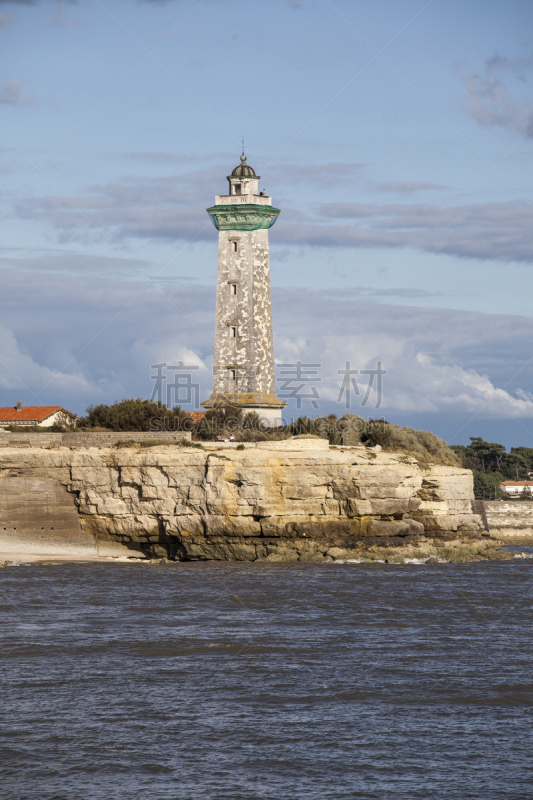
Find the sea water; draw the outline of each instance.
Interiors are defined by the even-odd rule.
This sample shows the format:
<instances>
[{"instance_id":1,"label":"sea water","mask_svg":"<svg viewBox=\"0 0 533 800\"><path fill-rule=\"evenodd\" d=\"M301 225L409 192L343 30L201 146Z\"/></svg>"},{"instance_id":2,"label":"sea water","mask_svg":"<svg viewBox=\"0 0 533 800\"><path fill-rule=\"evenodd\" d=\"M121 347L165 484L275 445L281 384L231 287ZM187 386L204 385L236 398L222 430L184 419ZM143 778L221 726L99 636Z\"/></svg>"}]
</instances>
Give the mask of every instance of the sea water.
<instances>
[{"instance_id":1,"label":"sea water","mask_svg":"<svg viewBox=\"0 0 533 800\"><path fill-rule=\"evenodd\" d=\"M14 566L0 570L1 673L0 796L5 800L282 800L363 798L385 800L522 800L533 797L533 696L532 601L533 559L518 558L508 562L392 566L373 564L108 563Z\"/></svg>"}]
</instances>

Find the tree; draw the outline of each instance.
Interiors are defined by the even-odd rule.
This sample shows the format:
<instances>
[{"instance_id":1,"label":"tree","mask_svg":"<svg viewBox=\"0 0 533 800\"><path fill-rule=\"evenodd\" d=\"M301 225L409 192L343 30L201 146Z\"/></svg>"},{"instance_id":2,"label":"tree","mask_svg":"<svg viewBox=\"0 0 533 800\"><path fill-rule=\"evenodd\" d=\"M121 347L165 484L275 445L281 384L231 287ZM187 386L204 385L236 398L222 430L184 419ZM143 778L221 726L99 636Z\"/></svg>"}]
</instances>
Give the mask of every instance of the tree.
<instances>
[{"instance_id":1,"label":"tree","mask_svg":"<svg viewBox=\"0 0 533 800\"><path fill-rule=\"evenodd\" d=\"M483 472L500 472L504 467L507 454L505 446L498 443L493 443L487 442L480 437L470 437L471 444L467 446L460 446L454 445L451 448L461 459L464 466L470 469L477 470Z\"/></svg>"},{"instance_id":2,"label":"tree","mask_svg":"<svg viewBox=\"0 0 533 800\"><path fill-rule=\"evenodd\" d=\"M521 446L511 448L505 459L506 475L511 479L518 480L527 479L528 473L533 467L533 448Z\"/></svg>"},{"instance_id":3,"label":"tree","mask_svg":"<svg viewBox=\"0 0 533 800\"><path fill-rule=\"evenodd\" d=\"M242 426L244 430L259 431L263 431L264 426L258 413L254 411L250 411L245 414L243 420Z\"/></svg>"},{"instance_id":4,"label":"tree","mask_svg":"<svg viewBox=\"0 0 533 800\"><path fill-rule=\"evenodd\" d=\"M480 437L470 437L471 444L468 449L470 452L469 457L477 462L477 469L481 468L483 472L499 471L504 456L506 452L505 446L497 443L490 443L485 441Z\"/></svg>"},{"instance_id":5,"label":"tree","mask_svg":"<svg viewBox=\"0 0 533 800\"><path fill-rule=\"evenodd\" d=\"M501 484L503 479L501 474L497 472L485 472L478 470L473 470L474 482L474 494L477 499L491 500L500 497L508 499L508 495L502 491Z\"/></svg>"},{"instance_id":6,"label":"tree","mask_svg":"<svg viewBox=\"0 0 533 800\"><path fill-rule=\"evenodd\" d=\"M520 494L520 500L524 500L529 501L533 500L533 497L530 486L525 486Z\"/></svg>"},{"instance_id":7,"label":"tree","mask_svg":"<svg viewBox=\"0 0 533 800\"><path fill-rule=\"evenodd\" d=\"M224 404L219 404L212 408L208 409L206 416L209 421L214 423L219 427L229 430L235 429L241 425L243 414L242 407L228 403Z\"/></svg>"}]
</instances>

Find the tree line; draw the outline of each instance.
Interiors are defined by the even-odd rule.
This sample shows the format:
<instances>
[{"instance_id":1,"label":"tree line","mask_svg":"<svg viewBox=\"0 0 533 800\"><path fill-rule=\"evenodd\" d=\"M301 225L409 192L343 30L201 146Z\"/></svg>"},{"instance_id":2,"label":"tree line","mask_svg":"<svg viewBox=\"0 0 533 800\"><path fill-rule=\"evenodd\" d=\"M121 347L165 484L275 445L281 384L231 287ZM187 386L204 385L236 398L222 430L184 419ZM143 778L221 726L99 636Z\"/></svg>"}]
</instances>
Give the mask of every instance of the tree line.
<instances>
[{"instance_id":1,"label":"tree line","mask_svg":"<svg viewBox=\"0 0 533 800\"><path fill-rule=\"evenodd\" d=\"M476 497L484 499L506 498L510 497L500 488L501 483L506 480L523 481L528 479L528 472L533 470L533 448L525 447L512 447L508 453L505 446L498 443L488 442L479 437L470 437L471 445L452 445L451 449L456 453L463 466L472 470L474 474L474 488ZM531 491L526 488L520 499L531 499Z\"/></svg>"}]
</instances>

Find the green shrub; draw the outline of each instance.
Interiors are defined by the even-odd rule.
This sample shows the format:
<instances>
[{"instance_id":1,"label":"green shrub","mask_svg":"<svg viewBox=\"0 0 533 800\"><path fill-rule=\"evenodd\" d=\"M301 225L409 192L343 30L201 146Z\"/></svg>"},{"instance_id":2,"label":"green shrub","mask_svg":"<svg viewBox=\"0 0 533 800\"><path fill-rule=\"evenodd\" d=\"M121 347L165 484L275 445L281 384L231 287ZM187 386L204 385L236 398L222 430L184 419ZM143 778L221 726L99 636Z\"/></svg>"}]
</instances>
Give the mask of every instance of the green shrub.
<instances>
[{"instance_id":1,"label":"green shrub","mask_svg":"<svg viewBox=\"0 0 533 800\"><path fill-rule=\"evenodd\" d=\"M87 409L87 416L79 420L79 426L89 430L104 429L115 431L145 431L180 430L183 422L191 418L178 407L170 411L162 402L154 402L138 398L117 401L111 405L101 404L96 406L90 405Z\"/></svg>"},{"instance_id":2,"label":"green shrub","mask_svg":"<svg viewBox=\"0 0 533 800\"><path fill-rule=\"evenodd\" d=\"M359 416L352 414L346 414L338 420L339 441L334 443L342 444L346 446L356 446L360 445L367 433L368 429L368 422Z\"/></svg>"},{"instance_id":3,"label":"green shrub","mask_svg":"<svg viewBox=\"0 0 533 800\"><path fill-rule=\"evenodd\" d=\"M358 446L364 438L368 427L368 422L355 414L346 414L338 420L334 413L325 417L318 417L314 419L306 417L300 417L294 422L281 429L289 435L296 436L310 435L315 437L327 439L331 445Z\"/></svg>"}]
</instances>

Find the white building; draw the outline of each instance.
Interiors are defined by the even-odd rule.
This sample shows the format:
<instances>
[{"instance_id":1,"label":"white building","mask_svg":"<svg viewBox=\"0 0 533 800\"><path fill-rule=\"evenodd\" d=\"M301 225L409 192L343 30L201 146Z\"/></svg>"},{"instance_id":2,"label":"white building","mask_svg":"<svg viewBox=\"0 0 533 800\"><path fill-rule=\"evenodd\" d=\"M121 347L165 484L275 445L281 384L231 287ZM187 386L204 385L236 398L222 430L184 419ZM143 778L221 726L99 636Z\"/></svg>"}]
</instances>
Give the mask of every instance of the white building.
<instances>
[{"instance_id":1,"label":"white building","mask_svg":"<svg viewBox=\"0 0 533 800\"><path fill-rule=\"evenodd\" d=\"M501 489L511 496L518 496L522 494L527 487L533 496L533 481L509 481L511 480L502 482Z\"/></svg>"}]
</instances>

